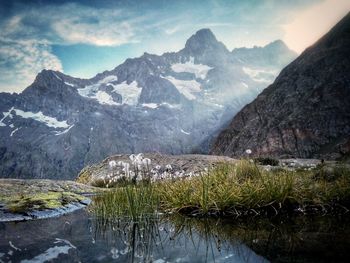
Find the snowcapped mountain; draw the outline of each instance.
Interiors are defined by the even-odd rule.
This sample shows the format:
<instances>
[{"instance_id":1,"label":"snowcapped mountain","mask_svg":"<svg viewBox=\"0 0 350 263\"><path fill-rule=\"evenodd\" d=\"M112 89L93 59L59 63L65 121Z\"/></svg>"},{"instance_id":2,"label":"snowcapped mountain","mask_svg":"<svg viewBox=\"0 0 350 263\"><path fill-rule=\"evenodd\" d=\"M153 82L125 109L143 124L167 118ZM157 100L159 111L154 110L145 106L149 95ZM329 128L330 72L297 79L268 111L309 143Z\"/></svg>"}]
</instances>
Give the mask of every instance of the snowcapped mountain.
<instances>
[{"instance_id":1,"label":"snowcapped mountain","mask_svg":"<svg viewBox=\"0 0 350 263\"><path fill-rule=\"evenodd\" d=\"M260 91L272 82L284 65L297 56L280 41L274 42L264 47L236 49L231 52L219 41L209 29L201 29L188 39L183 49L177 52L167 53L160 56L146 53L140 57L127 60L113 70L103 72L90 79L82 79L74 78L57 71L44 70L38 74L34 82L20 94L0 93L0 170L2 177L53 178L73 178L82 167L97 162L109 155L117 153L146 152L158 152L174 154L208 151L210 141L231 118L237 112L245 105L254 99Z\"/></svg>"}]
</instances>

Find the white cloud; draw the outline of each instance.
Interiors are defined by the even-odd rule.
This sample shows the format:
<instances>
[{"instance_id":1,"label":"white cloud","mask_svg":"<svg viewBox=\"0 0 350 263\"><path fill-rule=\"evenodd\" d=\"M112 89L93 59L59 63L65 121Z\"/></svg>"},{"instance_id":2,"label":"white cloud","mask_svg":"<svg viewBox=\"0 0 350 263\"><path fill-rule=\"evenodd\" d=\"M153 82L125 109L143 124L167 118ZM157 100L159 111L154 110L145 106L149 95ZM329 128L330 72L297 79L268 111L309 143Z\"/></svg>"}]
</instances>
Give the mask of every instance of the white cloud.
<instances>
[{"instance_id":1,"label":"white cloud","mask_svg":"<svg viewBox=\"0 0 350 263\"><path fill-rule=\"evenodd\" d=\"M164 31L167 35L171 35L181 30L181 26L179 25L174 26L176 27L171 27L164 30Z\"/></svg>"},{"instance_id":2,"label":"white cloud","mask_svg":"<svg viewBox=\"0 0 350 263\"><path fill-rule=\"evenodd\" d=\"M6 21L3 26L6 29L0 34L4 37L13 38L19 37L26 39L44 39L54 44L75 44L79 43L96 45L101 46L112 46L119 45L136 41L134 28L132 24L140 22L140 18L134 18L133 14L114 9L98 9L70 3L58 6L43 6L39 8L31 9L20 12Z\"/></svg>"},{"instance_id":3,"label":"white cloud","mask_svg":"<svg viewBox=\"0 0 350 263\"><path fill-rule=\"evenodd\" d=\"M62 39L68 44L74 44L81 43L90 44L98 46L112 46L119 45L136 41L132 40L133 34L130 25L126 22L119 23L118 27L114 28L110 28L106 21L102 22L97 25L92 25L80 23L70 19L62 21L58 21L53 24L53 28Z\"/></svg>"},{"instance_id":4,"label":"white cloud","mask_svg":"<svg viewBox=\"0 0 350 263\"><path fill-rule=\"evenodd\" d=\"M60 60L54 55L52 53L49 45L32 41L17 41L17 42L0 39L0 74L1 78L0 85L0 91L7 92L20 92L33 81L38 72L39 72L43 69L50 69L62 71L62 66Z\"/></svg>"},{"instance_id":5,"label":"white cloud","mask_svg":"<svg viewBox=\"0 0 350 263\"><path fill-rule=\"evenodd\" d=\"M343 17L350 11L350 0L326 0L303 11L299 11L295 14L294 19L291 23L285 25L283 28L285 32L284 40L290 48L300 53L306 48L315 42L328 31Z\"/></svg>"},{"instance_id":6,"label":"white cloud","mask_svg":"<svg viewBox=\"0 0 350 263\"><path fill-rule=\"evenodd\" d=\"M69 4L60 7L62 12L55 12L51 17L49 22L53 30L62 40L65 44L75 44L79 43L90 44L100 46L115 46L123 44L136 42L134 27L131 25L138 20L132 18L132 16L126 16L121 10L109 9L98 9L87 7L78 6L75 4ZM78 16L72 14L71 10L79 10Z\"/></svg>"},{"instance_id":7,"label":"white cloud","mask_svg":"<svg viewBox=\"0 0 350 263\"><path fill-rule=\"evenodd\" d=\"M62 65L60 61L51 51L51 45L56 44L64 45L75 44L89 44L99 46L115 46L124 44L137 42L137 40L133 24L142 22L142 17L133 18L132 14L114 9L98 9L72 3L56 6L43 6L39 8L27 8L22 11L18 11L16 15L11 17L0 24L2 31L0 31L0 91L11 92L20 92L26 87L32 83L37 73L44 69L62 70Z\"/></svg>"}]
</instances>

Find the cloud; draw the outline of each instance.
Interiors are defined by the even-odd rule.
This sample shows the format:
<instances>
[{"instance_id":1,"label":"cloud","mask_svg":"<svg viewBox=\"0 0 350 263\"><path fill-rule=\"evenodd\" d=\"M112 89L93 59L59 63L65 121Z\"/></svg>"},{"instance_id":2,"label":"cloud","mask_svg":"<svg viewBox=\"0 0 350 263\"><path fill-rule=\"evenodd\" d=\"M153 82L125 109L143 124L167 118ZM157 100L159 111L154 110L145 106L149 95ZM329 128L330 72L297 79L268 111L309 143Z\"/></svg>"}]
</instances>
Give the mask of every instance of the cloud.
<instances>
[{"instance_id":1,"label":"cloud","mask_svg":"<svg viewBox=\"0 0 350 263\"><path fill-rule=\"evenodd\" d=\"M327 0L312 6L304 11L300 11L294 15L294 20L283 26L285 33L284 40L290 48L300 53L307 47L311 45L319 39L323 35L329 31L336 23L350 11L350 0Z\"/></svg>"},{"instance_id":2,"label":"cloud","mask_svg":"<svg viewBox=\"0 0 350 263\"><path fill-rule=\"evenodd\" d=\"M63 42L67 44L77 44L81 43L94 45L99 46L114 46L128 43L137 42L131 38L134 36L130 26L127 22L118 23L118 27L112 28L104 21L96 25L83 24L78 21L73 21L70 19L66 19L68 20L56 22L53 26L54 30L56 31L58 36L62 38Z\"/></svg>"},{"instance_id":3,"label":"cloud","mask_svg":"<svg viewBox=\"0 0 350 263\"><path fill-rule=\"evenodd\" d=\"M51 53L50 46L44 43L38 43L34 41L11 41L0 39L0 72L1 78L0 87L0 91L11 92L21 92L26 86L32 82L37 73L43 69L50 69L62 71L62 66L59 59Z\"/></svg>"},{"instance_id":4,"label":"cloud","mask_svg":"<svg viewBox=\"0 0 350 263\"><path fill-rule=\"evenodd\" d=\"M181 26L180 25L176 25L176 26L168 28L164 30L167 35L171 35L177 32L181 29Z\"/></svg>"},{"instance_id":5,"label":"cloud","mask_svg":"<svg viewBox=\"0 0 350 263\"><path fill-rule=\"evenodd\" d=\"M17 14L5 22L6 31L0 34L9 38L34 39L44 39L54 44L90 44L100 46L114 46L137 41L135 40L135 31L132 24L139 21L134 18L132 13L123 11L119 9L99 9L72 3L56 6L44 6L28 9Z\"/></svg>"},{"instance_id":6,"label":"cloud","mask_svg":"<svg viewBox=\"0 0 350 263\"><path fill-rule=\"evenodd\" d=\"M142 22L142 15L136 18L131 14L119 9L99 9L72 3L55 6L28 7L23 10L19 9L14 16L8 18L0 23L1 28L3 29L0 33L0 91L13 92L20 92L32 82L37 74L43 69L50 69L62 71L62 65L60 61L51 51L51 45L57 44L61 45L80 44L88 44L98 46L115 46L130 43L134 43L138 41L133 25Z\"/></svg>"}]
</instances>

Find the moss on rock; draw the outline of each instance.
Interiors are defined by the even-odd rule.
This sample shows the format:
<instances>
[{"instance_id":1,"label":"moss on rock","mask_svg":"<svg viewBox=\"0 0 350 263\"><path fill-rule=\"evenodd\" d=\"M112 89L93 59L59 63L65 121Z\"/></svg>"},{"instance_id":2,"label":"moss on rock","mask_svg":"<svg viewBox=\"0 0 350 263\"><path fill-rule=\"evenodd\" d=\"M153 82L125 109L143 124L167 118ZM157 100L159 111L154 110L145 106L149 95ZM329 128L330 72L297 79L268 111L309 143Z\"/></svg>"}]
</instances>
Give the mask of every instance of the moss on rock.
<instances>
[{"instance_id":1,"label":"moss on rock","mask_svg":"<svg viewBox=\"0 0 350 263\"><path fill-rule=\"evenodd\" d=\"M30 211L39 210L56 209L64 206L70 203L83 201L85 198L84 196L70 192L62 192L48 191L44 192L29 194L22 194L20 193L12 196L0 195L0 203L4 204L5 208L9 211L13 213L25 213Z\"/></svg>"}]
</instances>

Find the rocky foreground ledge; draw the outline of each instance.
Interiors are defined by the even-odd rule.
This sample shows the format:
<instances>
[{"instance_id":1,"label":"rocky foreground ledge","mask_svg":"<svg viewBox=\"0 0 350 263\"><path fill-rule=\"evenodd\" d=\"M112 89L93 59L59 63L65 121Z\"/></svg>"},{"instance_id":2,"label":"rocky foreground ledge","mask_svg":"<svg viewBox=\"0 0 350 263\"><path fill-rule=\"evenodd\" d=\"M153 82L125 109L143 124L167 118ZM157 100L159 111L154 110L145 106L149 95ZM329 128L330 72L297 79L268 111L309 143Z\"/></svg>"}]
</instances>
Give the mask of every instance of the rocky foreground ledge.
<instances>
[{"instance_id":1,"label":"rocky foreground ledge","mask_svg":"<svg viewBox=\"0 0 350 263\"><path fill-rule=\"evenodd\" d=\"M142 154L142 160L150 160L149 164L143 165L143 170L147 165L147 170L151 171L156 170L159 175L166 173L169 175L176 177L185 176L190 176L204 172L207 169L223 162L230 163L234 163L238 161L229 157L222 156L189 154L187 155L167 155L155 153ZM119 155L114 155L107 158L100 163L86 167L79 173L77 180L78 182L95 186L104 186L106 181L108 181L110 177L120 173L121 174L125 173L125 163L129 166L126 168L132 172L135 168L130 154L117 154ZM138 155L132 155L136 157Z\"/></svg>"},{"instance_id":2,"label":"rocky foreground ledge","mask_svg":"<svg viewBox=\"0 0 350 263\"><path fill-rule=\"evenodd\" d=\"M188 177L193 175L197 175L221 163L237 163L239 160L224 156L187 154L189 155L166 155L155 153L147 153L142 155L143 160L147 159L150 161L146 168L152 173L154 170L161 178L163 174L167 174L173 177ZM110 179L111 177L115 177L119 174L125 174L125 169L133 170L135 168L130 154L117 154L109 157L97 164L85 167L79 174L77 180L78 182L99 187L104 187ZM280 168L293 170L296 169L310 169L314 168L322 162L317 159L279 159L277 165L273 167L269 165L261 165L267 169L276 169ZM331 165L335 162L326 162ZM124 167L126 163L128 167Z\"/></svg>"},{"instance_id":3,"label":"rocky foreground ledge","mask_svg":"<svg viewBox=\"0 0 350 263\"><path fill-rule=\"evenodd\" d=\"M50 180L42 179L0 179L0 222L13 221L19 221L52 217L62 215L84 207L90 203L88 196L104 189L97 187L106 187L106 183L113 175L125 173L126 163L130 165L128 169L132 170L133 163L129 155L112 155L99 163L85 168L81 171L77 178L77 182L71 181ZM160 176L167 174L173 177L186 177L199 174L221 163L237 163L239 160L223 156L203 155L173 155L151 154L143 154L143 160L149 159L149 163L146 162L149 171L155 170ZM289 169L312 169L322 162L316 159L285 159L278 161L278 165L273 167L266 165L262 167L269 169L276 169L280 168ZM332 162L326 162L332 166Z\"/></svg>"},{"instance_id":4,"label":"rocky foreground ledge","mask_svg":"<svg viewBox=\"0 0 350 263\"><path fill-rule=\"evenodd\" d=\"M26 180L20 179L0 179L0 222L19 221L46 218L58 216L71 212L84 207L90 203L89 194L96 192L97 188L71 181L63 181L39 179L30 179Z\"/></svg>"}]
</instances>

